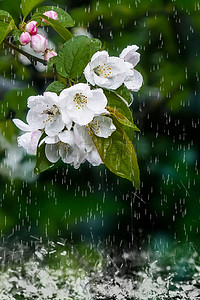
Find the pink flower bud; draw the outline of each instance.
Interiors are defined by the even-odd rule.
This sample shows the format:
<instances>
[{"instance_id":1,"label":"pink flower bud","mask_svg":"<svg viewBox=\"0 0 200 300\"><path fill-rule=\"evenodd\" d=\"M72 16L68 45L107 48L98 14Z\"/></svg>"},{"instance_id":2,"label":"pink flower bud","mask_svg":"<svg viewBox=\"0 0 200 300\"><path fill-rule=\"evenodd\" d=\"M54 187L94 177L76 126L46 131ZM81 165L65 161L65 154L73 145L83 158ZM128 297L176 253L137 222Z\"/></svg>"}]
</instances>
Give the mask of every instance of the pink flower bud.
<instances>
[{"instance_id":1,"label":"pink flower bud","mask_svg":"<svg viewBox=\"0 0 200 300\"><path fill-rule=\"evenodd\" d=\"M48 61L49 59L55 56L57 56L57 54L54 50L50 49L46 49L44 55L44 60Z\"/></svg>"},{"instance_id":2,"label":"pink flower bud","mask_svg":"<svg viewBox=\"0 0 200 300\"><path fill-rule=\"evenodd\" d=\"M30 34L27 32L23 32L20 37L20 42L22 45L26 45L30 42L31 38Z\"/></svg>"},{"instance_id":3,"label":"pink flower bud","mask_svg":"<svg viewBox=\"0 0 200 300\"><path fill-rule=\"evenodd\" d=\"M31 46L33 50L37 53L44 52L46 50L47 44L47 40L45 36L38 34L31 36Z\"/></svg>"},{"instance_id":4,"label":"pink flower bud","mask_svg":"<svg viewBox=\"0 0 200 300\"><path fill-rule=\"evenodd\" d=\"M25 30L31 34L32 35L33 35L37 33L37 26L36 28L37 24L37 21L32 21L28 23L27 24L25 28Z\"/></svg>"},{"instance_id":5,"label":"pink flower bud","mask_svg":"<svg viewBox=\"0 0 200 300\"><path fill-rule=\"evenodd\" d=\"M55 20L59 19L58 18L58 16L57 12L56 12L52 10L50 11L48 11L42 14L44 15ZM43 19L41 20L46 23L47 23L47 21Z\"/></svg>"}]
</instances>

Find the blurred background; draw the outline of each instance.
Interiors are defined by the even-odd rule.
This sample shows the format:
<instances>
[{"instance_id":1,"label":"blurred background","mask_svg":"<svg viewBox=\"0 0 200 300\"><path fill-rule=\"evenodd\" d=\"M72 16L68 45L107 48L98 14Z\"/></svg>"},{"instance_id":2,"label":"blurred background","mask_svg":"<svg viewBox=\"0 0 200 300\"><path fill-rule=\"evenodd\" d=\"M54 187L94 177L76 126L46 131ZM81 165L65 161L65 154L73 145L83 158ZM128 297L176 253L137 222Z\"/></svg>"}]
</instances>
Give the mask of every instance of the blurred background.
<instances>
[{"instance_id":1,"label":"blurred background","mask_svg":"<svg viewBox=\"0 0 200 300\"><path fill-rule=\"evenodd\" d=\"M175 243L184 244L192 244L196 250L199 246L200 214L199 137L200 89L199 81L200 61L200 20L199 16L200 6L199 1L176 0L172 1L164 0L108 0L93 1L65 0L49 1L45 0L42 5L58 5L69 13L75 21L74 34L87 34L101 39L104 48L112 55L118 56L127 45L137 44L142 58L136 68L143 75L144 83L140 91L132 94L134 99L131 107L135 122L141 131L135 134L133 143L137 153L141 175L141 187L138 191L133 188L131 183L112 174L104 165L92 167L86 162L77 170L60 162L52 169L37 176L32 174L36 158L26 155L23 149L17 147L17 136L21 134L11 121L15 117L25 121L27 97L31 95L42 94L55 77L51 70L45 70L40 66L34 66L26 62L4 46L0 46L0 220L0 235L3 244L9 244L16 240L25 243L56 241L60 239L77 244L102 244L112 248L134 249L139 250L148 248L162 250ZM0 0L0 9L9 11L15 20L19 22L20 8L20 0L11 1ZM58 51L62 46L63 40L49 27L48 36Z\"/></svg>"}]
</instances>

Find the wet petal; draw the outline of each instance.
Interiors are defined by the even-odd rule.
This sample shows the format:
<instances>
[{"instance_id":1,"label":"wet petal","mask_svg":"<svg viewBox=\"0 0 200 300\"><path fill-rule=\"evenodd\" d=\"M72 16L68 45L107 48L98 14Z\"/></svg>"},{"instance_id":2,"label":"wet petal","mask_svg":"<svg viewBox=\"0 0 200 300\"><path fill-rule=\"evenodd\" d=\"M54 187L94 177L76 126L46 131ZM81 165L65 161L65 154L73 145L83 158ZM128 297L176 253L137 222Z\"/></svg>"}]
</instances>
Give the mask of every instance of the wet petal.
<instances>
[{"instance_id":1,"label":"wet petal","mask_svg":"<svg viewBox=\"0 0 200 300\"><path fill-rule=\"evenodd\" d=\"M45 149L45 154L47 158L50 162L54 163L58 161L60 157L59 155L58 146L57 144L46 144Z\"/></svg>"},{"instance_id":2,"label":"wet petal","mask_svg":"<svg viewBox=\"0 0 200 300\"><path fill-rule=\"evenodd\" d=\"M91 136L91 132L84 126L82 126L75 124L74 129L75 141L77 145L81 150L85 151L91 151L92 148L94 144Z\"/></svg>"},{"instance_id":3,"label":"wet petal","mask_svg":"<svg viewBox=\"0 0 200 300\"><path fill-rule=\"evenodd\" d=\"M93 151L91 151L87 154L87 158L88 162L89 162L94 166L98 166L103 163L97 150L94 146L92 150Z\"/></svg>"},{"instance_id":4,"label":"wet petal","mask_svg":"<svg viewBox=\"0 0 200 300\"><path fill-rule=\"evenodd\" d=\"M74 132L72 131L64 130L64 131L58 134L59 139L64 143L66 143L72 146L73 144L74 146L74 138L75 140L74 136Z\"/></svg>"},{"instance_id":5,"label":"wet petal","mask_svg":"<svg viewBox=\"0 0 200 300\"><path fill-rule=\"evenodd\" d=\"M96 113L102 113L104 110L107 104L107 99L105 95L104 94L102 89L97 89L92 91L93 96L92 97L88 99L87 106L88 108Z\"/></svg>"},{"instance_id":6,"label":"wet petal","mask_svg":"<svg viewBox=\"0 0 200 300\"><path fill-rule=\"evenodd\" d=\"M12 120L14 123L20 130L25 131L31 131L31 130L30 126L19 119L14 119Z\"/></svg>"},{"instance_id":7,"label":"wet petal","mask_svg":"<svg viewBox=\"0 0 200 300\"><path fill-rule=\"evenodd\" d=\"M91 121L91 126L92 130L95 134L96 135L100 137L108 138L116 129L111 118L104 116L96 116L92 122Z\"/></svg>"},{"instance_id":8,"label":"wet petal","mask_svg":"<svg viewBox=\"0 0 200 300\"><path fill-rule=\"evenodd\" d=\"M124 59L127 62L131 63L134 68L136 66L140 59L140 54L136 52L139 48L139 47L135 45L130 45L132 46L128 46L124 49L123 50L120 55L120 58Z\"/></svg>"},{"instance_id":9,"label":"wet petal","mask_svg":"<svg viewBox=\"0 0 200 300\"><path fill-rule=\"evenodd\" d=\"M62 119L62 116L60 115L52 117L52 120L48 122L47 123L45 129L46 134L49 136L54 136L58 134L58 133L62 131L65 125Z\"/></svg>"},{"instance_id":10,"label":"wet petal","mask_svg":"<svg viewBox=\"0 0 200 300\"><path fill-rule=\"evenodd\" d=\"M143 82L143 78L142 76L137 70L133 69L132 72L132 76L128 76L125 80L124 83L127 88L127 89L137 92L141 87Z\"/></svg>"}]
</instances>

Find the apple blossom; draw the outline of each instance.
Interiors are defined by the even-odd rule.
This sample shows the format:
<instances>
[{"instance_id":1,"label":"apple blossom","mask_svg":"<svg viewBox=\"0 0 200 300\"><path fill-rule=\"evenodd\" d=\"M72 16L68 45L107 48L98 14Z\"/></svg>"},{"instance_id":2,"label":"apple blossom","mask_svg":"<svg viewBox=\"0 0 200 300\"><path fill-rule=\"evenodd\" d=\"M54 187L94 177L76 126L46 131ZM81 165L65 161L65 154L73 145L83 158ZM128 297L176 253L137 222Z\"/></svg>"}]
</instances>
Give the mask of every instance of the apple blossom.
<instances>
[{"instance_id":1,"label":"apple blossom","mask_svg":"<svg viewBox=\"0 0 200 300\"><path fill-rule=\"evenodd\" d=\"M31 46L33 50L37 53L44 52L46 50L47 44L47 39L44 35L36 34L31 37Z\"/></svg>"},{"instance_id":2,"label":"apple blossom","mask_svg":"<svg viewBox=\"0 0 200 300\"><path fill-rule=\"evenodd\" d=\"M36 34L37 32L37 26L36 28L37 24L37 21L32 21L28 22L25 28L25 30L31 34L32 35Z\"/></svg>"},{"instance_id":3,"label":"apple blossom","mask_svg":"<svg viewBox=\"0 0 200 300\"><path fill-rule=\"evenodd\" d=\"M87 81L94 86L95 85L96 85L103 88L111 89L115 90L123 84L126 77L131 75L131 70L132 66L130 63L126 62L122 59L117 57L109 57L108 52L104 50L105 51L99 51L95 53L92 57L90 62L86 67L84 71L84 74Z\"/></svg>"},{"instance_id":4,"label":"apple blossom","mask_svg":"<svg viewBox=\"0 0 200 300\"><path fill-rule=\"evenodd\" d=\"M63 90L60 94L59 99L60 97L60 105L62 112L63 120L66 124L69 117L73 122L74 122L80 125L85 125L92 121L96 114L100 114L106 112L105 108L107 104L107 99L104 94L102 89L91 90L89 85L83 83L79 83L75 85Z\"/></svg>"},{"instance_id":5,"label":"apple blossom","mask_svg":"<svg viewBox=\"0 0 200 300\"><path fill-rule=\"evenodd\" d=\"M102 161L96 148L92 139L92 134L94 134L100 137L107 138L113 133L116 129L111 118L107 116L101 115L97 116L95 116L93 120L88 125L84 126L82 126L75 124L74 128L75 140L76 143L81 150L86 152L87 154L86 160L88 160L93 166L97 166L101 164L103 162Z\"/></svg>"},{"instance_id":6,"label":"apple blossom","mask_svg":"<svg viewBox=\"0 0 200 300\"><path fill-rule=\"evenodd\" d=\"M143 78L142 76L137 70L133 69L132 70L131 69L132 73L133 74L131 74L125 78L125 79L124 83L128 90L136 92L141 88L143 82Z\"/></svg>"},{"instance_id":7,"label":"apple blossom","mask_svg":"<svg viewBox=\"0 0 200 300\"><path fill-rule=\"evenodd\" d=\"M87 153L86 160L94 166L98 166L103 163L97 150L95 146L93 146L90 152Z\"/></svg>"},{"instance_id":8,"label":"apple blossom","mask_svg":"<svg viewBox=\"0 0 200 300\"><path fill-rule=\"evenodd\" d=\"M94 117L94 118L90 123L85 126L81 126L77 124L74 125L75 141L77 145L81 150L89 152L93 149L94 144L92 138L92 134L94 134L99 137L108 138L116 129L115 125L114 125L112 120L110 117L103 115L99 115Z\"/></svg>"},{"instance_id":9,"label":"apple blossom","mask_svg":"<svg viewBox=\"0 0 200 300\"><path fill-rule=\"evenodd\" d=\"M36 155L37 147L39 140L42 134L42 132L41 131L36 129L36 130L31 126L18 119L13 119L14 124L21 130L26 132L26 133L18 137L18 145L19 147L23 147L27 152L27 153L32 155Z\"/></svg>"},{"instance_id":10,"label":"apple blossom","mask_svg":"<svg viewBox=\"0 0 200 300\"><path fill-rule=\"evenodd\" d=\"M136 70L133 68L136 66L140 59L140 54L136 52L139 48L139 47L135 45L130 45L132 46L128 46L121 52L120 57L122 59L126 62L128 62L132 65L131 69L132 73L127 76L124 81L125 86L130 90L133 91L137 92L141 87L143 82L143 78L141 74Z\"/></svg>"},{"instance_id":11,"label":"apple blossom","mask_svg":"<svg viewBox=\"0 0 200 300\"><path fill-rule=\"evenodd\" d=\"M27 32L23 32L20 37L20 42L22 45L26 45L31 41L31 37L29 33Z\"/></svg>"},{"instance_id":12,"label":"apple blossom","mask_svg":"<svg viewBox=\"0 0 200 300\"><path fill-rule=\"evenodd\" d=\"M139 47L135 45L130 45L132 46L127 46L121 53L119 57L125 61L131 63L133 67L135 67L139 61L140 59L140 54L137 52L136 52L139 48Z\"/></svg>"},{"instance_id":13,"label":"apple blossom","mask_svg":"<svg viewBox=\"0 0 200 300\"><path fill-rule=\"evenodd\" d=\"M58 16L57 12L56 12L52 10L51 11L47 11L44 13L42 14L44 15L55 20L59 19L58 18ZM46 20L42 19L43 22L48 23Z\"/></svg>"},{"instance_id":14,"label":"apple blossom","mask_svg":"<svg viewBox=\"0 0 200 300\"><path fill-rule=\"evenodd\" d=\"M44 59L47 61L51 58L58 55L57 54L53 49L46 49L44 53Z\"/></svg>"},{"instance_id":15,"label":"apple blossom","mask_svg":"<svg viewBox=\"0 0 200 300\"><path fill-rule=\"evenodd\" d=\"M74 142L74 132L72 131L64 130L64 131L53 137L48 137L44 138L44 142L46 143L45 150L45 154L48 160L53 163L57 162L60 158L64 161L62 162L68 163L73 165L75 169L79 168L80 164L85 161L86 157L86 153L80 150Z\"/></svg>"},{"instance_id":16,"label":"apple blossom","mask_svg":"<svg viewBox=\"0 0 200 300\"><path fill-rule=\"evenodd\" d=\"M28 106L30 109L28 112L27 116L27 120L30 125L36 129L44 129L46 134L50 136L54 136L56 135L63 130L66 125L67 128L71 128L71 122L69 118L67 120L66 113L65 116L66 123L63 122L59 104L59 98L56 93L50 92L46 92L41 96L32 96L28 98Z\"/></svg>"}]
</instances>

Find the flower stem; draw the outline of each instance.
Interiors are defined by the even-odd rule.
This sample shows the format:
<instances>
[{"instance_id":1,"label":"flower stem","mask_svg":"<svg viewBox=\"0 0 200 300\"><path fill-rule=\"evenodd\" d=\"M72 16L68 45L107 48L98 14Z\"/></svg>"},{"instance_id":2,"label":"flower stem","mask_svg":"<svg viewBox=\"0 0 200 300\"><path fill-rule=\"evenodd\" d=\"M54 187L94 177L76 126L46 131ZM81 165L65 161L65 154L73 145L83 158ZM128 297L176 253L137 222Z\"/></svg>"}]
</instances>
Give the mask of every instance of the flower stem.
<instances>
[{"instance_id":1,"label":"flower stem","mask_svg":"<svg viewBox=\"0 0 200 300\"><path fill-rule=\"evenodd\" d=\"M32 64L34 64L38 62L39 62L46 66L47 65L47 61L46 61L31 54L30 54L23 50L18 47L11 42L7 39L6 38L3 42L6 46L20 53L28 58Z\"/></svg>"}]
</instances>

